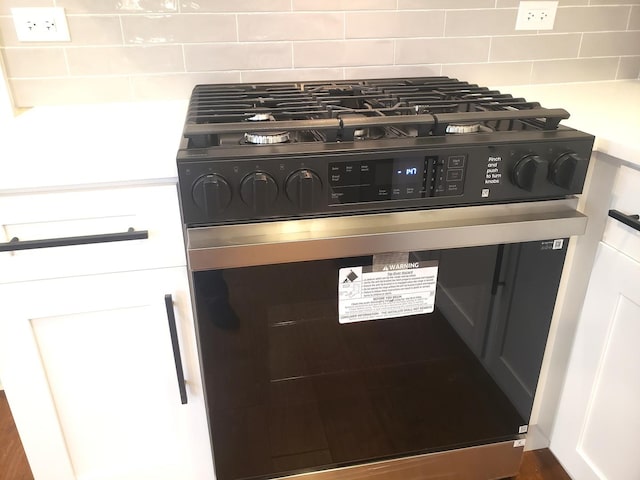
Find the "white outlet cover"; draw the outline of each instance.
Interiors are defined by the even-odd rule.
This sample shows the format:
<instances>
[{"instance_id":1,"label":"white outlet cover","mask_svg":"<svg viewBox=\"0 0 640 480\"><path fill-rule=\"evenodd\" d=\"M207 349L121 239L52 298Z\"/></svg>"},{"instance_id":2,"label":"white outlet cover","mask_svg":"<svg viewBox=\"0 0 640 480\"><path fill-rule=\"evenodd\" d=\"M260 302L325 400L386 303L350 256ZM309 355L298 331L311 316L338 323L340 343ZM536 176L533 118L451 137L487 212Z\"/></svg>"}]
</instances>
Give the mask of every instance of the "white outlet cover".
<instances>
[{"instance_id":1,"label":"white outlet cover","mask_svg":"<svg viewBox=\"0 0 640 480\"><path fill-rule=\"evenodd\" d=\"M517 16L515 30L552 30L554 25L558 1L521 1L519 4L518 14Z\"/></svg>"},{"instance_id":2,"label":"white outlet cover","mask_svg":"<svg viewBox=\"0 0 640 480\"><path fill-rule=\"evenodd\" d=\"M19 41L47 42L70 41L69 31L64 8L58 7L32 7L30 8L12 8L11 11L16 32L17 37ZM55 24L55 29L49 29L45 27L49 24ZM33 24L36 28L28 28Z\"/></svg>"}]
</instances>

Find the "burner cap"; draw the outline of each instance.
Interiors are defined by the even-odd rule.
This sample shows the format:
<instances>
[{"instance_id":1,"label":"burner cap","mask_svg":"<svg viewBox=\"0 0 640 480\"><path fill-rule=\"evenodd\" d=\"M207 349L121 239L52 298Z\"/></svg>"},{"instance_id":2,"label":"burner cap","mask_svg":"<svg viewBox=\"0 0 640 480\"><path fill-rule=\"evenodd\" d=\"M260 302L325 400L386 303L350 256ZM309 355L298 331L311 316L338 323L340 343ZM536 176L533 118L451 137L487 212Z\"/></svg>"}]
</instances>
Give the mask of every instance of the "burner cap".
<instances>
[{"instance_id":1,"label":"burner cap","mask_svg":"<svg viewBox=\"0 0 640 480\"><path fill-rule=\"evenodd\" d=\"M246 119L249 121L255 121L257 122L262 121L274 121L275 119L271 113L257 113L252 116Z\"/></svg>"},{"instance_id":2,"label":"burner cap","mask_svg":"<svg viewBox=\"0 0 640 480\"><path fill-rule=\"evenodd\" d=\"M244 138L245 142L252 144L276 144L285 143L290 140L290 133L285 131L280 132L272 132L250 133L245 133Z\"/></svg>"},{"instance_id":3,"label":"burner cap","mask_svg":"<svg viewBox=\"0 0 640 480\"><path fill-rule=\"evenodd\" d=\"M475 133L480 130L480 123L472 123L470 124L449 124L446 128L446 133L451 134L458 134Z\"/></svg>"}]
</instances>

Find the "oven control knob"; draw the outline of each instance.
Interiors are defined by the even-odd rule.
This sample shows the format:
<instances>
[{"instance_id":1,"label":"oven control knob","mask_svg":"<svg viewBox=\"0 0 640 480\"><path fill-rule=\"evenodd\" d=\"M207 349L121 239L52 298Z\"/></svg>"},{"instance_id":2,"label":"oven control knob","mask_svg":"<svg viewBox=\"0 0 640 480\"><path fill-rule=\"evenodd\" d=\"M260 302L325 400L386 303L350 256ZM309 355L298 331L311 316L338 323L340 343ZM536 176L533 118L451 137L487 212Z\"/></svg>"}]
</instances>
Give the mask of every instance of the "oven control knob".
<instances>
[{"instance_id":1,"label":"oven control knob","mask_svg":"<svg viewBox=\"0 0 640 480\"><path fill-rule=\"evenodd\" d=\"M513 182L519 187L525 190L532 192L545 183L548 175L549 167L548 161L537 155L527 155L518 161L513 170L512 175Z\"/></svg>"},{"instance_id":2,"label":"oven control knob","mask_svg":"<svg viewBox=\"0 0 640 480\"><path fill-rule=\"evenodd\" d=\"M318 204L321 199L322 187L322 183L320 178L316 173L311 170L305 169L301 169L291 174L288 178L285 185L286 193L290 201L302 211L307 211L312 210Z\"/></svg>"},{"instance_id":3,"label":"oven control knob","mask_svg":"<svg viewBox=\"0 0 640 480\"><path fill-rule=\"evenodd\" d=\"M259 215L264 214L268 211L268 207L274 203L278 194L278 187L273 177L267 173L261 172L255 172L246 176L241 182L240 193L243 200L248 206L252 207L254 213Z\"/></svg>"},{"instance_id":4,"label":"oven control knob","mask_svg":"<svg viewBox=\"0 0 640 480\"><path fill-rule=\"evenodd\" d=\"M205 213L207 217L213 217L225 210L230 203L232 194L231 189L227 181L221 176L217 174L208 174L200 177L194 184L192 191L194 201L199 208Z\"/></svg>"},{"instance_id":5,"label":"oven control knob","mask_svg":"<svg viewBox=\"0 0 640 480\"><path fill-rule=\"evenodd\" d=\"M551 182L558 186L571 191L574 187L574 183L577 167L581 160L575 153L567 153L562 155L553 162L550 167L549 176Z\"/></svg>"}]
</instances>

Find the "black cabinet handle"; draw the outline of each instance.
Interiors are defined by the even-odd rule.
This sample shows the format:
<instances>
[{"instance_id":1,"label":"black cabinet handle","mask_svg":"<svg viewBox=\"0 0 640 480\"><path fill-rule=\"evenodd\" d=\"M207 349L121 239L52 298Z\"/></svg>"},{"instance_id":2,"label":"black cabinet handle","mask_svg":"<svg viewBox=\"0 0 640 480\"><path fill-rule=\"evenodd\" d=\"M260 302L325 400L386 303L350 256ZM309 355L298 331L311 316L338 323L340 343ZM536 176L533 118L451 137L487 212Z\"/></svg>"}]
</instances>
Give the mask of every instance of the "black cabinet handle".
<instances>
[{"instance_id":1,"label":"black cabinet handle","mask_svg":"<svg viewBox=\"0 0 640 480\"><path fill-rule=\"evenodd\" d=\"M187 394L181 357L177 333L176 322L174 313L172 295L167 293L165 296L165 303L167 314L170 334L176 370L178 385L182 405L187 404Z\"/></svg>"},{"instance_id":2,"label":"black cabinet handle","mask_svg":"<svg viewBox=\"0 0 640 480\"><path fill-rule=\"evenodd\" d=\"M609 210L608 215L613 218L636 230L636 231L640 231L640 215L626 215L621 212L617 210L613 209L614 210Z\"/></svg>"},{"instance_id":3,"label":"black cabinet handle","mask_svg":"<svg viewBox=\"0 0 640 480\"><path fill-rule=\"evenodd\" d=\"M130 227L126 232L122 232L92 235L67 237L33 240L22 241L15 237L8 242L0 244L0 252L4 252L33 249L78 245L135 240L148 238L148 230L136 231Z\"/></svg>"}]
</instances>

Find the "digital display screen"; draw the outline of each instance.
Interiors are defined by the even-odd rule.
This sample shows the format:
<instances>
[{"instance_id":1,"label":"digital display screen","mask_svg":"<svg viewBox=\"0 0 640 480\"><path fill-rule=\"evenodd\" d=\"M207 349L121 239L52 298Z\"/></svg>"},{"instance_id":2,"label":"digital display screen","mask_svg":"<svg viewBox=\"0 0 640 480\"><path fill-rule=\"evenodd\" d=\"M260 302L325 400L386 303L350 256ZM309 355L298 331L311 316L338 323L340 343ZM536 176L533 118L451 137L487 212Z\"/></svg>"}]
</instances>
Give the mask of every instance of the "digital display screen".
<instances>
[{"instance_id":1,"label":"digital display screen","mask_svg":"<svg viewBox=\"0 0 640 480\"><path fill-rule=\"evenodd\" d=\"M348 162L337 162L329 164L329 180L331 188L330 203L351 203L388 200L418 198L423 197L426 165L424 157L411 158L368 160Z\"/></svg>"}]
</instances>

